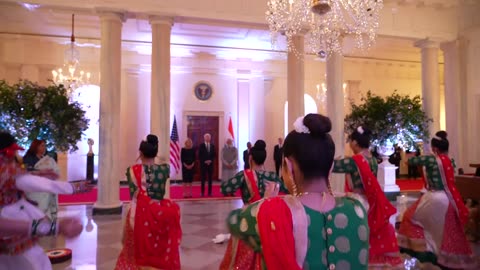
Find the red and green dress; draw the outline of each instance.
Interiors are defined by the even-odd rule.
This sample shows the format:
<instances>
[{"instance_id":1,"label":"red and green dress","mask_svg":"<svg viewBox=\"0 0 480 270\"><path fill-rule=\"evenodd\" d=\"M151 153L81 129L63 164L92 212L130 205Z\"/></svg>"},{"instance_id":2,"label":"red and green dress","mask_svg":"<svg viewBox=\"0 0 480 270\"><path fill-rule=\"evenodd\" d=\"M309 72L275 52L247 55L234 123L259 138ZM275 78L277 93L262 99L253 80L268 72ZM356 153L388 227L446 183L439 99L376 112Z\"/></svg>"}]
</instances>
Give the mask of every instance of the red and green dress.
<instances>
[{"instance_id":1,"label":"red and green dress","mask_svg":"<svg viewBox=\"0 0 480 270\"><path fill-rule=\"evenodd\" d=\"M368 269L368 247L369 231L366 212L363 206L358 200L347 197L339 197L335 199L335 207L327 212L320 212L303 205L298 198L288 195L283 197L275 197L261 200L241 209L232 211L227 220L227 225L232 235L242 240L261 255L258 269L278 270L285 269L293 270L308 269L349 269L364 270Z\"/></svg>"},{"instance_id":2,"label":"red and green dress","mask_svg":"<svg viewBox=\"0 0 480 270\"><path fill-rule=\"evenodd\" d=\"M157 165L146 165L138 164L128 168L126 174L130 189L132 200L128 211L124 229L123 247L116 264L116 270L139 269L143 267L150 267L173 270L181 269L180 262L179 249L182 232L180 224L180 210L177 204L172 201L164 198L165 192L165 186L169 177L169 166L165 164Z\"/></svg>"},{"instance_id":3,"label":"red and green dress","mask_svg":"<svg viewBox=\"0 0 480 270\"><path fill-rule=\"evenodd\" d=\"M427 190L405 213L400 227L398 236L399 244L402 250L423 262L428 262L441 265L449 268L462 269L478 269L470 244L467 240L464 230L464 226L468 219L468 210L463 203L461 196L455 186L454 172L455 168L454 162L445 154L413 157L408 160L409 165L423 166L425 170L425 185Z\"/></svg>"},{"instance_id":4,"label":"red and green dress","mask_svg":"<svg viewBox=\"0 0 480 270\"><path fill-rule=\"evenodd\" d=\"M46 178L34 175L27 174L15 160L14 155L4 150L0 155L0 218L29 222L46 218L45 213L36 206L26 200L25 192L45 192L57 194L73 194L77 188L68 182L58 181L52 181ZM37 242L38 238L30 235L5 235L0 238L0 269L44 270L51 270L52 266L49 259L42 248Z\"/></svg>"},{"instance_id":5,"label":"red and green dress","mask_svg":"<svg viewBox=\"0 0 480 270\"><path fill-rule=\"evenodd\" d=\"M395 233L395 229L389 221L391 216L396 213L396 208L389 202L379 184L376 175L378 169L378 165L375 158L365 156L361 154L357 154L352 157L336 160L335 159L333 172L338 173L346 173L346 181L345 185L348 196L353 196L360 200L364 205L368 212L368 221L370 229L370 236L369 263L370 267L376 267L401 268L403 265L403 260L401 259L397 240Z\"/></svg>"},{"instance_id":6,"label":"red and green dress","mask_svg":"<svg viewBox=\"0 0 480 270\"><path fill-rule=\"evenodd\" d=\"M288 193L287 189L285 188L283 183L277 175L276 173L268 171L254 171L254 179L248 179L245 172L248 170L238 172L235 176L221 184L221 191L223 195L233 195L237 190L241 190L242 201L246 204L254 202L256 200L252 200L255 195L256 190L254 188L258 189L258 194L260 198L263 198L266 188L266 182L272 182L280 184L280 192ZM255 181L255 184L251 181Z\"/></svg>"},{"instance_id":7,"label":"red and green dress","mask_svg":"<svg viewBox=\"0 0 480 270\"><path fill-rule=\"evenodd\" d=\"M286 191L281 181L275 173L266 171L256 171L247 169L238 173L230 179L222 183L221 188L221 192L225 195L233 195L239 188L241 191L242 199L245 205L246 206L263 198L266 188L267 182L278 183L281 187L282 192ZM230 270L237 269L248 270L261 269L261 258L260 254L256 252L245 243L240 240L236 237L231 237L228 244L225 254L220 266L219 270Z\"/></svg>"}]
</instances>

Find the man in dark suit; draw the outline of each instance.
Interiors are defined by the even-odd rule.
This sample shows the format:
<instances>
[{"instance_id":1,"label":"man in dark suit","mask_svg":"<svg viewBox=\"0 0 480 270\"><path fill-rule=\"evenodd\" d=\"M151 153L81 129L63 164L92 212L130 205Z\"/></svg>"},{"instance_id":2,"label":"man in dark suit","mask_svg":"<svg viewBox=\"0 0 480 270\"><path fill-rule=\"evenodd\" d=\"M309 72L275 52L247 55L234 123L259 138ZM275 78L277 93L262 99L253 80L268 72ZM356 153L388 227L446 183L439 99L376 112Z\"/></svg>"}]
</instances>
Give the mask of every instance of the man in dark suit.
<instances>
[{"instance_id":1,"label":"man in dark suit","mask_svg":"<svg viewBox=\"0 0 480 270\"><path fill-rule=\"evenodd\" d=\"M244 168L245 169L243 170L248 169L250 168L249 159L250 150L252 147L251 142L247 142L247 148L243 153Z\"/></svg>"},{"instance_id":2,"label":"man in dark suit","mask_svg":"<svg viewBox=\"0 0 480 270\"><path fill-rule=\"evenodd\" d=\"M283 149L283 140L282 138L278 138L278 143L274 148L274 154L273 154L275 165L275 169L277 176L279 176L279 172L282 165Z\"/></svg>"},{"instance_id":3,"label":"man in dark suit","mask_svg":"<svg viewBox=\"0 0 480 270\"><path fill-rule=\"evenodd\" d=\"M208 133L204 135L204 143L201 144L199 148L199 154L201 174L201 193L202 197L204 196L205 182L208 176L208 196L212 196L212 178L214 165L215 153L215 146L211 142L211 137Z\"/></svg>"}]
</instances>

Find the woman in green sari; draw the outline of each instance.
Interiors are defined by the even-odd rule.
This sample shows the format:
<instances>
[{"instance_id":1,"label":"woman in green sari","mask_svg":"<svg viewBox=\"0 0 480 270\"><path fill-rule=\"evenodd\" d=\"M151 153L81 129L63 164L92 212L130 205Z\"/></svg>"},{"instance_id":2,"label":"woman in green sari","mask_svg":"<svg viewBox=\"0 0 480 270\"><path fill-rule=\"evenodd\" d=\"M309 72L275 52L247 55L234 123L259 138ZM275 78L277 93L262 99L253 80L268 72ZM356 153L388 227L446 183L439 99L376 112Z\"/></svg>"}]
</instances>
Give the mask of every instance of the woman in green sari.
<instances>
[{"instance_id":1,"label":"woman in green sari","mask_svg":"<svg viewBox=\"0 0 480 270\"><path fill-rule=\"evenodd\" d=\"M335 151L335 146L331 137L328 133L331 129L331 123L329 118L318 114L310 114L304 117L300 117L294 124L295 129L289 133L284 142L284 157L282 171L284 181L288 189L293 196L267 198L251 204L245 208L232 211L228 218L227 223L232 235L243 240L261 254L260 269L276 270L281 269L297 270L304 269L355 269L360 270L368 268L369 231L366 211L360 202L355 199L347 197L334 197L329 190L328 179L333 162Z\"/></svg>"},{"instance_id":2,"label":"woman in green sari","mask_svg":"<svg viewBox=\"0 0 480 270\"><path fill-rule=\"evenodd\" d=\"M258 140L250 151L249 158L250 168L238 173L232 178L222 183L221 190L224 195L233 195L239 189L241 190L242 200L246 206L263 198L266 194L270 196L276 195L282 182L274 172L264 170L264 164L267 155L266 148L266 143L262 140ZM229 242L225 255L220 267L221 270L237 269L248 270L257 269L260 261L260 254L254 252L254 250L241 241L237 237L232 237Z\"/></svg>"}]
</instances>

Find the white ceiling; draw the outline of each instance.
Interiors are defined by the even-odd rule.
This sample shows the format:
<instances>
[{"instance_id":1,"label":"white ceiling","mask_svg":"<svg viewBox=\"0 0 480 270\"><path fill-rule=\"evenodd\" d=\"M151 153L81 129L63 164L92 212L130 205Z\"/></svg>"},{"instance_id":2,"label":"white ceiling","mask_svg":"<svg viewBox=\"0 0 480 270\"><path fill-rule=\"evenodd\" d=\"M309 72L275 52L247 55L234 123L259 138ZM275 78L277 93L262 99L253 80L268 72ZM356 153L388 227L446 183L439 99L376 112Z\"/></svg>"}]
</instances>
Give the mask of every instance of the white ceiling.
<instances>
[{"instance_id":1,"label":"white ceiling","mask_svg":"<svg viewBox=\"0 0 480 270\"><path fill-rule=\"evenodd\" d=\"M100 35L100 20L93 10L99 6L112 6L120 8L129 8L128 20L123 24L122 35L125 47L143 54L150 54L151 29L147 16L142 13L135 13L152 7L150 14L162 10L163 15L168 10L178 6L190 6L192 11L201 3L214 6L226 0L205 0L199 1L187 0L165 1L143 0L130 1L124 0L117 1L108 0L70 1L50 0L48 1L30 1L41 4L29 10L27 6L15 1L8 1L0 2L0 33L4 36L38 36L65 43L69 42L68 38L71 33L71 13L75 10L76 17L75 24L75 34L80 45L89 46L98 46ZM181 16L175 16L175 22L172 31L171 42L178 48L172 52L181 55L204 52L228 57L229 48L235 48L237 53L247 56L252 56L254 50L260 59L271 52L270 34L265 24L253 22L237 22L218 19ZM420 61L419 50L413 46L414 39L381 36L378 40L376 46L366 54L356 53L357 56L390 59L399 59L415 61ZM473 0L384 0L388 4L392 4L401 6L410 5L436 6L436 8L449 8L455 5L464 4ZM267 0L257 0L257 5L252 8L252 13L264 12L263 6ZM242 9L252 0L241 0L237 1L227 1L234 6L240 4ZM279 50L283 49L284 45L280 42ZM64 6L67 2L69 7ZM186 9L185 14L190 12Z\"/></svg>"}]
</instances>

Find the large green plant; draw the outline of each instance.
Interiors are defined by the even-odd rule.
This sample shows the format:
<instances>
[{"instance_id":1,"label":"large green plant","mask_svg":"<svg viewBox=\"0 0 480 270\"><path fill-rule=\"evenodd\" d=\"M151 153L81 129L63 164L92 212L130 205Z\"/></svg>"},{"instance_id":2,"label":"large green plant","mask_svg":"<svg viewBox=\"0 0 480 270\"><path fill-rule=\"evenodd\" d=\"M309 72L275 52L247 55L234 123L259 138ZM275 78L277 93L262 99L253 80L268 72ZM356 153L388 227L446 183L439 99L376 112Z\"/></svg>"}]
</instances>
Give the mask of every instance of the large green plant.
<instances>
[{"instance_id":1,"label":"large green plant","mask_svg":"<svg viewBox=\"0 0 480 270\"><path fill-rule=\"evenodd\" d=\"M372 131L372 145L382 145L389 141L407 147L412 147L421 140L427 140L429 137L428 126L432 119L429 119L422 109L421 98L417 95L412 98L408 95L399 95L396 90L389 96L383 98L368 91L366 95L362 97L360 105L351 104L352 108L351 113L345 117L345 130L349 135L360 125L367 127Z\"/></svg>"},{"instance_id":2,"label":"large green plant","mask_svg":"<svg viewBox=\"0 0 480 270\"><path fill-rule=\"evenodd\" d=\"M81 138L83 133L88 127L88 120L85 116L85 112L77 102L70 102L66 95L67 91L63 85L51 85L44 87L32 82L23 80L13 85L9 85L5 80L0 80L0 129L9 131L12 135L16 137L21 145L27 148L34 139L39 138L46 140L48 149L54 151L74 151L78 149L76 145Z\"/></svg>"}]
</instances>

